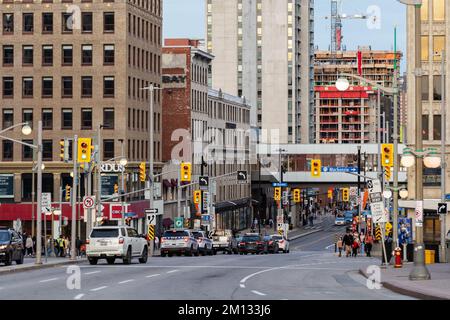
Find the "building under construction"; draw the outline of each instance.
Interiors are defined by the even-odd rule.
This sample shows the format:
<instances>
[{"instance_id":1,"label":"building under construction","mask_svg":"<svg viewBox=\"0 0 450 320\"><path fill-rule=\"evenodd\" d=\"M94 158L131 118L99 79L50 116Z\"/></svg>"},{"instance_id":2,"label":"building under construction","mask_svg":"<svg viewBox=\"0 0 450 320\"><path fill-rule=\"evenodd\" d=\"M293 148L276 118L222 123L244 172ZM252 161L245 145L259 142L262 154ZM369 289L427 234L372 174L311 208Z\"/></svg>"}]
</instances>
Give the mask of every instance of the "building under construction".
<instances>
[{"instance_id":1,"label":"building under construction","mask_svg":"<svg viewBox=\"0 0 450 320\"><path fill-rule=\"evenodd\" d=\"M357 51L339 51L335 52L325 51L315 51L315 132L315 143L377 143L377 93L376 89L357 80L348 78L350 85L349 89L343 92L336 90L335 83L341 73L355 74L376 82L385 87L392 87L394 74L394 51L375 51L368 47L362 47ZM382 97L380 117L384 113L384 118L380 123L387 143L392 135L393 111L391 98ZM399 65L402 56L402 52L397 52L397 65Z\"/></svg>"}]
</instances>

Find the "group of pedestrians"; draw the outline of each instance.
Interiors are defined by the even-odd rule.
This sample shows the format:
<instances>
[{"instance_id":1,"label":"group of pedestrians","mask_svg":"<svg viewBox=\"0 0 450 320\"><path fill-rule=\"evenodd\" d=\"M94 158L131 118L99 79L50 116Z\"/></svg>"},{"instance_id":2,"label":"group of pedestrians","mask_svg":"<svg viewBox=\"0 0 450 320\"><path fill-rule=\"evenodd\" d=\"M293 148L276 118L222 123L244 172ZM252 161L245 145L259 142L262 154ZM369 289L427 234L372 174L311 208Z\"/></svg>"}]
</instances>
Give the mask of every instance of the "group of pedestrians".
<instances>
[{"instance_id":1,"label":"group of pedestrians","mask_svg":"<svg viewBox=\"0 0 450 320\"><path fill-rule=\"evenodd\" d=\"M367 257L371 257L371 252L373 244L373 239L372 235L368 234L367 235L362 232L359 234L356 232L352 233L351 231L347 231L347 233L343 237L339 237L338 241L336 246L340 257L342 256L342 251L346 251L345 252L346 257L352 256L353 257L357 257L359 253L365 252Z\"/></svg>"},{"instance_id":2,"label":"group of pedestrians","mask_svg":"<svg viewBox=\"0 0 450 320\"><path fill-rule=\"evenodd\" d=\"M53 245L55 252L55 256L58 257L64 257L69 256L69 258L72 254L72 250L71 243L69 237L60 235L60 237L56 239L53 239ZM82 256L83 254L83 242L78 238L80 237L76 237L75 246L76 251L75 254L77 256ZM50 246L51 237L49 240L49 248Z\"/></svg>"}]
</instances>

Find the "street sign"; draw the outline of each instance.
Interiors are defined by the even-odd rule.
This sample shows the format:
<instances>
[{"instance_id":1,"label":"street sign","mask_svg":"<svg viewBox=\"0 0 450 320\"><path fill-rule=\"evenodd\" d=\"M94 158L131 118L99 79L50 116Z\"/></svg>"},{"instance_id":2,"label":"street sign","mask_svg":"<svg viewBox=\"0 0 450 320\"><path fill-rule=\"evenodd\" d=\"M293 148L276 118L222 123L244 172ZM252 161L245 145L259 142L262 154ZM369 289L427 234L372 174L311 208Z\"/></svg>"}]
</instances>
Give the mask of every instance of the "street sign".
<instances>
[{"instance_id":1,"label":"street sign","mask_svg":"<svg viewBox=\"0 0 450 320\"><path fill-rule=\"evenodd\" d=\"M238 171L237 174L237 179L238 183L246 183L247 181L247 171Z\"/></svg>"},{"instance_id":2,"label":"street sign","mask_svg":"<svg viewBox=\"0 0 450 320\"><path fill-rule=\"evenodd\" d=\"M356 197L357 195L357 187L350 187L350 196L352 197Z\"/></svg>"},{"instance_id":3,"label":"street sign","mask_svg":"<svg viewBox=\"0 0 450 320\"><path fill-rule=\"evenodd\" d=\"M369 198L371 203L378 202L382 202L383 200L382 198L382 194L378 192L379 193L373 193L369 194Z\"/></svg>"},{"instance_id":4,"label":"street sign","mask_svg":"<svg viewBox=\"0 0 450 320\"><path fill-rule=\"evenodd\" d=\"M202 191L208 190L209 184L209 177L207 176L200 176L199 179L199 184L200 190L204 190Z\"/></svg>"},{"instance_id":5,"label":"street sign","mask_svg":"<svg viewBox=\"0 0 450 320\"><path fill-rule=\"evenodd\" d=\"M272 183L272 186L275 187L286 187L289 185L285 182L281 183Z\"/></svg>"},{"instance_id":6,"label":"street sign","mask_svg":"<svg viewBox=\"0 0 450 320\"><path fill-rule=\"evenodd\" d=\"M156 214L158 213L158 209L156 208L152 208L154 209L145 209L145 213L148 214Z\"/></svg>"},{"instance_id":7,"label":"street sign","mask_svg":"<svg viewBox=\"0 0 450 320\"><path fill-rule=\"evenodd\" d=\"M283 201L283 205L288 205L289 203L289 195L288 191L283 191L282 199Z\"/></svg>"},{"instance_id":8,"label":"street sign","mask_svg":"<svg viewBox=\"0 0 450 320\"><path fill-rule=\"evenodd\" d=\"M423 201L416 201L415 218L415 223L416 227L422 227L423 225Z\"/></svg>"},{"instance_id":9,"label":"street sign","mask_svg":"<svg viewBox=\"0 0 450 320\"><path fill-rule=\"evenodd\" d=\"M148 213L147 214L147 219L148 225L156 225L156 214Z\"/></svg>"},{"instance_id":10,"label":"street sign","mask_svg":"<svg viewBox=\"0 0 450 320\"><path fill-rule=\"evenodd\" d=\"M368 180L367 185L370 194L371 193L381 193L382 191L381 187L381 183L379 179L374 179L376 180Z\"/></svg>"},{"instance_id":11,"label":"street sign","mask_svg":"<svg viewBox=\"0 0 450 320\"><path fill-rule=\"evenodd\" d=\"M385 219L386 218L384 212L384 203L382 202L375 202L370 204L371 208L371 209L373 221L375 223L382 223L386 222Z\"/></svg>"},{"instance_id":12,"label":"street sign","mask_svg":"<svg viewBox=\"0 0 450 320\"><path fill-rule=\"evenodd\" d=\"M356 173L358 172L358 168L354 167L337 167L323 166L322 168L322 172L342 172L349 173L347 172Z\"/></svg>"},{"instance_id":13,"label":"street sign","mask_svg":"<svg viewBox=\"0 0 450 320\"><path fill-rule=\"evenodd\" d=\"M94 208L95 204L95 196L87 196L83 197L83 208L86 209L90 209Z\"/></svg>"},{"instance_id":14,"label":"street sign","mask_svg":"<svg viewBox=\"0 0 450 320\"><path fill-rule=\"evenodd\" d=\"M450 201L450 194L446 194L445 196L445 200L446 200Z\"/></svg>"},{"instance_id":15,"label":"street sign","mask_svg":"<svg viewBox=\"0 0 450 320\"><path fill-rule=\"evenodd\" d=\"M174 226L175 224L175 228L183 228L184 224L184 218L182 217L176 217L175 219Z\"/></svg>"},{"instance_id":16,"label":"street sign","mask_svg":"<svg viewBox=\"0 0 450 320\"><path fill-rule=\"evenodd\" d=\"M210 202L209 192L203 192L203 211L206 212L208 211Z\"/></svg>"},{"instance_id":17,"label":"street sign","mask_svg":"<svg viewBox=\"0 0 450 320\"><path fill-rule=\"evenodd\" d=\"M51 213L51 193L42 193L41 202L42 209L42 213L49 214L47 213Z\"/></svg>"},{"instance_id":18,"label":"street sign","mask_svg":"<svg viewBox=\"0 0 450 320\"><path fill-rule=\"evenodd\" d=\"M155 238L155 225L151 224L149 224L148 227L148 239L150 240L154 240Z\"/></svg>"},{"instance_id":19,"label":"street sign","mask_svg":"<svg viewBox=\"0 0 450 320\"><path fill-rule=\"evenodd\" d=\"M447 203L438 203L438 214L447 214Z\"/></svg>"}]
</instances>

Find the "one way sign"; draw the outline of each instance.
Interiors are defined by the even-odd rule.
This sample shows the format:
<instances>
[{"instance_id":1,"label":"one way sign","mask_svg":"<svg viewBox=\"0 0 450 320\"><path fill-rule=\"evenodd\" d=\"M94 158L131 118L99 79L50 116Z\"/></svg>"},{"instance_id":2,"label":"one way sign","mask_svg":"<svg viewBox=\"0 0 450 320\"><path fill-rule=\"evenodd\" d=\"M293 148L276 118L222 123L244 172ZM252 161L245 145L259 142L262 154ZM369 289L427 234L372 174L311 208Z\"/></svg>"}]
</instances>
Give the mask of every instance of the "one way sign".
<instances>
[{"instance_id":1,"label":"one way sign","mask_svg":"<svg viewBox=\"0 0 450 320\"><path fill-rule=\"evenodd\" d=\"M247 181L247 171L238 171L237 174L237 179L238 183L246 183Z\"/></svg>"},{"instance_id":2,"label":"one way sign","mask_svg":"<svg viewBox=\"0 0 450 320\"><path fill-rule=\"evenodd\" d=\"M209 182L209 177L207 176L200 176L199 179L199 185L201 190L208 190Z\"/></svg>"},{"instance_id":3,"label":"one way sign","mask_svg":"<svg viewBox=\"0 0 450 320\"><path fill-rule=\"evenodd\" d=\"M447 203L438 203L438 214L447 214Z\"/></svg>"}]
</instances>

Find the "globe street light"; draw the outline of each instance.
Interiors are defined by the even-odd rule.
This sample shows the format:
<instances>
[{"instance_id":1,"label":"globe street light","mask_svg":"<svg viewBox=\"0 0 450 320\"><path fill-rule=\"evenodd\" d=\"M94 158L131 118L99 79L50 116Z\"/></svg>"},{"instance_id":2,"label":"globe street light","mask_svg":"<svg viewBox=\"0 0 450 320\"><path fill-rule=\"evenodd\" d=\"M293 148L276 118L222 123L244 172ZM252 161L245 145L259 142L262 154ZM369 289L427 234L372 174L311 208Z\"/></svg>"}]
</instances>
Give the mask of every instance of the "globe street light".
<instances>
[{"instance_id":1,"label":"globe street light","mask_svg":"<svg viewBox=\"0 0 450 320\"><path fill-rule=\"evenodd\" d=\"M335 85L338 91L346 91L350 87L350 83L349 82L346 78L339 78L336 82L336 84Z\"/></svg>"},{"instance_id":2,"label":"globe street light","mask_svg":"<svg viewBox=\"0 0 450 320\"><path fill-rule=\"evenodd\" d=\"M31 134L32 132L32 128L27 124L25 124L22 128L22 133L27 136Z\"/></svg>"},{"instance_id":3,"label":"globe street light","mask_svg":"<svg viewBox=\"0 0 450 320\"><path fill-rule=\"evenodd\" d=\"M119 165L126 166L128 162L129 161L125 158L121 158L119 162L121 164Z\"/></svg>"},{"instance_id":4,"label":"globe street light","mask_svg":"<svg viewBox=\"0 0 450 320\"><path fill-rule=\"evenodd\" d=\"M399 193L399 194L402 199L406 199L408 196L409 195L408 190L404 189L401 189Z\"/></svg>"}]
</instances>

